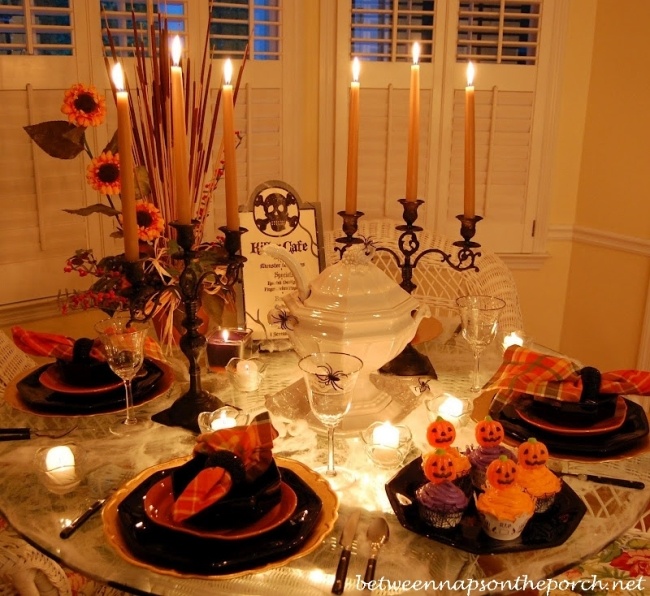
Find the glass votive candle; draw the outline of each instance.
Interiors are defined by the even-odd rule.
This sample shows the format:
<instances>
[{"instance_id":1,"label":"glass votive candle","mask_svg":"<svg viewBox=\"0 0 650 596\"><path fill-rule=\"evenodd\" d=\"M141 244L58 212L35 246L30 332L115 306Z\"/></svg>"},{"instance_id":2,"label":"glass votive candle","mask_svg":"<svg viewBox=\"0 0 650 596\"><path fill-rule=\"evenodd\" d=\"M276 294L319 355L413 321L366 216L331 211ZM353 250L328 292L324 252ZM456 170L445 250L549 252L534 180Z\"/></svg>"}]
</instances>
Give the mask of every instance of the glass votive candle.
<instances>
[{"instance_id":1,"label":"glass votive candle","mask_svg":"<svg viewBox=\"0 0 650 596\"><path fill-rule=\"evenodd\" d=\"M439 416L452 423L457 427L461 427L466 423L470 410L470 401L467 399L462 399L448 393L443 393L442 395L432 399L425 400L425 405L427 409L427 414L430 421L434 421Z\"/></svg>"},{"instance_id":2,"label":"glass votive candle","mask_svg":"<svg viewBox=\"0 0 650 596\"><path fill-rule=\"evenodd\" d=\"M393 425L389 422L375 422L365 429L361 434L362 439L365 445L366 453L372 462L378 467L386 469L394 468L401 465L411 448L412 442L412 434L408 427L401 425Z\"/></svg>"},{"instance_id":3,"label":"glass votive candle","mask_svg":"<svg viewBox=\"0 0 650 596\"><path fill-rule=\"evenodd\" d=\"M51 492L62 495L71 492L79 486L83 478L84 451L77 445L73 443L59 445L40 449L36 452L35 463L39 478L43 485Z\"/></svg>"},{"instance_id":4,"label":"glass votive candle","mask_svg":"<svg viewBox=\"0 0 650 596\"><path fill-rule=\"evenodd\" d=\"M258 358L242 359L244 358L233 358L227 363L226 370L231 382L236 389L243 392L247 392L256 391L259 387L264 375L266 364Z\"/></svg>"},{"instance_id":5,"label":"glass votive candle","mask_svg":"<svg viewBox=\"0 0 650 596\"><path fill-rule=\"evenodd\" d=\"M203 412L198 415L198 425L202 433L211 432L223 429L246 425L248 421L248 414L240 409L232 406L225 406L212 412Z\"/></svg>"},{"instance_id":6,"label":"glass votive candle","mask_svg":"<svg viewBox=\"0 0 650 596\"><path fill-rule=\"evenodd\" d=\"M252 337L253 331L249 329L233 328L231 329L219 328L207 338L206 351L208 366L212 371L217 372L224 369L232 358L248 358L252 353Z\"/></svg>"}]
</instances>

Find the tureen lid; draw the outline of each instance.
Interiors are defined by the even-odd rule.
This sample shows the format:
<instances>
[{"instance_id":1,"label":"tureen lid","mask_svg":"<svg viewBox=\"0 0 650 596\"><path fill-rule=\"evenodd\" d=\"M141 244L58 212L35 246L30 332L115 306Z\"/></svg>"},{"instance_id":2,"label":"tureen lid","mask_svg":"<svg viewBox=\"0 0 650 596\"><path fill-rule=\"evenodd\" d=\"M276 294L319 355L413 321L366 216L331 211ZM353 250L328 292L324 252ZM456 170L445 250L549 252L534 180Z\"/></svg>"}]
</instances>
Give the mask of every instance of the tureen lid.
<instances>
[{"instance_id":1,"label":"tureen lid","mask_svg":"<svg viewBox=\"0 0 650 596\"><path fill-rule=\"evenodd\" d=\"M324 269L318 277L310 283L311 292L304 302L305 307L327 311L334 310L359 313L392 310L410 300L415 300L393 280L376 266L371 260L375 252L373 246L355 245L346 249L340 261Z\"/></svg>"}]
</instances>

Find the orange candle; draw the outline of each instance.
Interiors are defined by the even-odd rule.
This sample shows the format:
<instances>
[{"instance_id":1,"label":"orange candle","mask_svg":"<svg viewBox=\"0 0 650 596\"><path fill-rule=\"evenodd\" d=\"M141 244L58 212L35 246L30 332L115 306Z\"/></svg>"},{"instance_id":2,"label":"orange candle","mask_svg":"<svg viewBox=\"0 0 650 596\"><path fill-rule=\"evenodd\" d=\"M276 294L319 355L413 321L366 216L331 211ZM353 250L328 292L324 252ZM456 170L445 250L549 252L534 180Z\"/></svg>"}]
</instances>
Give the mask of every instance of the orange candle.
<instances>
[{"instance_id":1,"label":"orange candle","mask_svg":"<svg viewBox=\"0 0 650 596\"><path fill-rule=\"evenodd\" d=\"M473 80L474 76L474 68L472 62L469 62L467 69L467 85L465 91L465 144L464 167L464 217L471 218L475 216L475 109Z\"/></svg>"},{"instance_id":2,"label":"orange candle","mask_svg":"<svg viewBox=\"0 0 650 596\"><path fill-rule=\"evenodd\" d=\"M407 165L406 188L405 197L407 201L415 201L417 197L419 154L419 123L420 101L420 86L419 55L420 51L419 44L415 42L412 49L413 63L411 69L409 107L408 142Z\"/></svg>"},{"instance_id":3,"label":"orange candle","mask_svg":"<svg viewBox=\"0 0 650 596\"><path fill-rule=\"evenodd\" d=\"M123 69L117 62L112 69L112 77L116 90L116 96L118 127L118 152L120 160L120 175L122 218L122 227L126 261L132 262L137 261L139 257L138 229L135 202L135 187L134 164L132 149L132 132L129 105L129 94L125 89Z\"/></svg>"},{"instance_id":4,"label":"orange candle","mask_svg":"<svg viewBox=\"0 0 650 596\"><path fill-rule=\"evenodd\" d=\"M233 231L239 230L237 179L237 172L234 117L233 88L231 84L232 72L232 65L231 60L227 59L224 66L224 83L222 90L223 122L224 146L225 172L226 214L226 228Z\"/></svg>"},{"instance_id":5,"label":"orange candle","mask_svg":"<svg viewBox=\"0 0 650 596\"><path fill-rule=\"evenodd\" d=\"M182 224L191 224L191 211L189 187L189 177L188 158L186 144L185 113L185 106L182 69L179 65L182 51L181 42L179 36L175 36L172 43L171 91L172 111L172 151L175 189L176 197L176 220Z\"/></svg>"},{"instance_id":6,"label":"orange candle","mask_svg":"<svg viewBox=\"0 0 650 596\"><path fill-rule=\"evenodd\" d=\"M349 120L348 143L347 181L346 192L346 205L345 210L346 214L355 214L357 207L358 163L359 109L359 93L360 89L359 80L360 64L358 58L355 57L352 63L352 68L353 78L350 88Z\"/></svg>"}]
</instances>

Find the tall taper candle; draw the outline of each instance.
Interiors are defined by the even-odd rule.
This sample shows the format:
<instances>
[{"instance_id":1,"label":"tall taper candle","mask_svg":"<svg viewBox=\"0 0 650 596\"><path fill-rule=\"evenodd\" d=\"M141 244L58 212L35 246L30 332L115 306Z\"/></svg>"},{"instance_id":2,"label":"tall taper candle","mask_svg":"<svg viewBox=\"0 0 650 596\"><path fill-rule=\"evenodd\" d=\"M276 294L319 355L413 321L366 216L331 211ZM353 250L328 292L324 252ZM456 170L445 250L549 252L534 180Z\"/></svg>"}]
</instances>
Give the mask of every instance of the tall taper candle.
<instances>
[{"instance_id":1,"label":"tall taper candle","mask_svg":"<svg viewBox=\"0 0 650 596\"><path fill-rule=\"evenodd\" d=\"M238 209L239 205L237 187L237 172L234 117L233 88L231 84L232 74L232 65L231 60L227 59L224 66L224 84L222 88L223 123L224 145L225 171L226 215L226 226L228 230L235 231L239 230L239 220Z\"/></svg>"},{"instance_id":2,"label":"tall taper candle","mask_svg":"<svg viewBox=\"0 0 650 596\"><path fill-rule=\"evenodd\" d=\"M189 187L189 173L185 121L185 106L182 69L179 65L182 51L181 42L179 36L174 36L171 49L172 55L171 79L172 123L173 130L172 139L173 144L172 148L175 192L176 216L177 221L182 224L191 224L191 211Z\"/></svg>"},{"instance_id":3,"label":"tall taper candle","mask_svg":"<svg viewBox=\"0 0 650 596\"><path fill-rule=\"evenodd\" d=\"M465 91L465 143L464 166L464 217L471 218L475 216L475 115L474 92L473 80L474 78L474 68L472 62L469 62L467 68L467 85Z\"/></svg>"},{"instance_id":4,"label":"tall taper candle","mask_svg":"<svg viewBox=\"0 0 650 596\"><path fill-rule=\"evenodd\" d=\"M352 215L356 213L357 207L358 169L358 147L359 125L359 93L360 89L359 80L360 66L359 59L355 57L352 63L352 68L353 78L350 89L348 144L347 178L346 195L346 205L345 210L346 214Z\"/></svg>"},{"instance_id":5,"label":"tall taper candle","mask_svg":"<svg viewBox=\"0 0 650 596\"><path fill-rule=\"evenodd\" d=\"M135 188L134 165L132 150L132 133L129 103L129 94L125 89L123 69L117 62L112 68L112 77L116 92L117 115L118 121L118 152L120 160L120 176L123 236L126 260L132 262L137 261L139 257L138 229L135 202Z\"/></svg>"},{"instance_id":6,"label":"tall taper candle","mask_svg":"<svg viewBox=\"0 0 650 596\"><path fill-rule=\"evenodd\" d=\"M419 44L415 42L412 49L413 63L411 67L409 109L408 142L407 165L406 188L405 199L408 201L415 201L417 197L419 153L420 78L419 55L420 51Z\"/></svg>"}]
</instances>

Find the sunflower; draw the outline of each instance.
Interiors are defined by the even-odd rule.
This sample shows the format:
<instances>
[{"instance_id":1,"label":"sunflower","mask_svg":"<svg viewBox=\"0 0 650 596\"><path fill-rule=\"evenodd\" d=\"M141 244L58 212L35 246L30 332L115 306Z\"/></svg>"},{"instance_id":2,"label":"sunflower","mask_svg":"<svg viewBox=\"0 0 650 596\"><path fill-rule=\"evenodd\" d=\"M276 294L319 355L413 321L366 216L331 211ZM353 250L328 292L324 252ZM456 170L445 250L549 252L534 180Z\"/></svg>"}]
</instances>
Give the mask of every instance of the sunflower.
<instances>
[{"instance_id":1,"label":"sunflower","mask_svg":"<svg viewBox=\"0 0 650 596\"><path fill-rule=\"evenodd\" d=\"M147 242L151 241L161 236L164 231L164 220L159 209L152 204L143 200L136 200L136 218L138 226L138 237L140 241Z\"/></svg>"},{"instance_id":2,"label":"sunflower","mask_svg":"<svg viewBox=\"0 0 650 596\"><path fill-rule=\"evenodd\" d=\"M110 150L102 153L91 161L87 168L87 180L93 189L105 194L113 195L120 193L121 186L120 181L120 163L119 154L113 154Z\"/></svg>"},{"instance_id":3,"label":"sunflower","mask_svg":"<svg viewBox=\"0 0 650 596\"><path fill-rule=\"evenodd\" d=\"M62 112L67 115L69 122L81 127L98 126L103 122L106 114L105 98L99 94L94 86L88 86L78 83L67 90L64 95L64 102L61 108Z\"/></svg>"}]
</instances>

